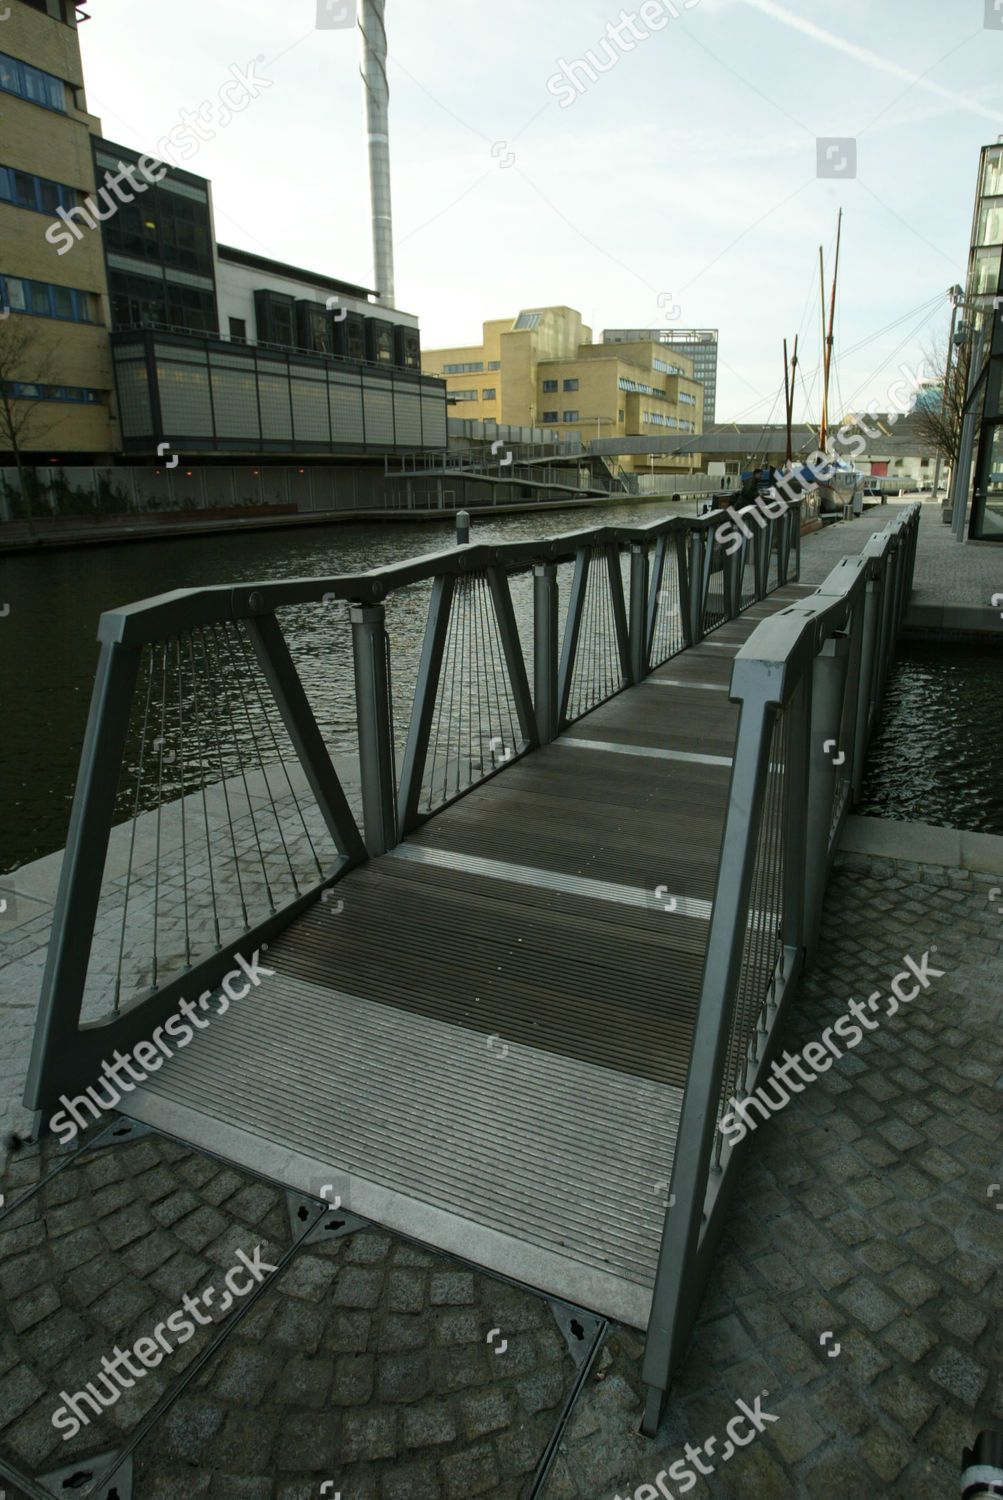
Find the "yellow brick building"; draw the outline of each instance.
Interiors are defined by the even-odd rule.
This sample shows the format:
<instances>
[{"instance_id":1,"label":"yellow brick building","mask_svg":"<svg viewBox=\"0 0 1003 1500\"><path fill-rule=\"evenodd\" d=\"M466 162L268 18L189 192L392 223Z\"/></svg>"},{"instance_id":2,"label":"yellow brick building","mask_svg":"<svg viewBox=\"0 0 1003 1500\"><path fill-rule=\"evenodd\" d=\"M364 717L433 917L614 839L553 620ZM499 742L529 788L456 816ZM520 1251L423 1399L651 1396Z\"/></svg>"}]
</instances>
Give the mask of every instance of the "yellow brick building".
<instances>
[{"instance_id":1,"label":"yellow brick building","mask_svg":"<svg viewBox=\"0 0 1003 1500\"><path fill-rule=\"evenodd\" d=\"M95 462L112 455L119 445L109 333L110 319L101 235L86 235L64 254L46 234L60 207L70 211L96 190L90 135L100 133L100 122L86 111L75 8L70 0L6 0L7 16L0 28L0 373L12 402L17 443L25 462ZM9 425L0 420L0 465L10 462L13 448Z\"/></svg>"},{"instance_id":2,"label":"yellow brick building","mask_svg":"<svg viewBox=\"0 0 1003 1500\"><path fill-rule=\"evenodd\" d=\"M560 306L522 310L515 319L485 321L481 345L422 351L423 372L444 378L452 415L507 424L558 429L561 440L650 436L661 441L678 434L688 436L702 431L704 387L694 378L691 360L652 341L611 345L592 343L592 333L574 309ZM686 472L699 466L699 455L624 455L623 466L643 471Z\"/></svg>"}]
</instances>

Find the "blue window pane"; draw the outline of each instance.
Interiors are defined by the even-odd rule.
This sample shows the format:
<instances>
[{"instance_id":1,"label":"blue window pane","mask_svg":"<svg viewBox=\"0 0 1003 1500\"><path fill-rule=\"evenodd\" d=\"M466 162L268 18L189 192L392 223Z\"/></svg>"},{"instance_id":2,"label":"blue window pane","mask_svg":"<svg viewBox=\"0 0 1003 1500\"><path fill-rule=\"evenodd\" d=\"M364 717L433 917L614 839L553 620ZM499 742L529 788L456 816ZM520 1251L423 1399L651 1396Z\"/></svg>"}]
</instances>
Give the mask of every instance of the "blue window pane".
<instances>
[{"instance_id":1,"label":"blue window pane","mask_svg":"<svg viewBox=\"0 0 1003 1500\"><path fill-rule=\"evenodd\" d=\"M60 185L40 178L38 182L39 194L39 205L42 210L51 214L55 214L58 208L66 205L66 194L67 190Z\"/></svg>"},{"instance_id":2,"label":"blue window pane","mask_svg":"<svg viewBox=\"0 0 1003 1500\"><path fill-rule=\"evenodd\" d=\"M58 317L71 319L75 317L75 300L71 289L55 286L50 288L53 314Z\"/></svg>"}]
</instances>

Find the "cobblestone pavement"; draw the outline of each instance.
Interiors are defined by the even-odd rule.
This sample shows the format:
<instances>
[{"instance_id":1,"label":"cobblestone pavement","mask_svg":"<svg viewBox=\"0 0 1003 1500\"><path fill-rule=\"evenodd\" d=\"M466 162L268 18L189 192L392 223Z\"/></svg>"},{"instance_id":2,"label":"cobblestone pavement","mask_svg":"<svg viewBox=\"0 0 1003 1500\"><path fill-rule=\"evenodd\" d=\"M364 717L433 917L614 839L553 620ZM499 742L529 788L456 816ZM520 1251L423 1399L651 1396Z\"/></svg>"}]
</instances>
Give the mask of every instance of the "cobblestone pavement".
<instances>
[{"instance_id":1,"label":"cobblestone pavement","mask_svg":"<svg viewBox=\"0 0 1003 1500\"><path fill-rule=\"evenodd\" d=\"M1003 550L998 543L983 541L958 543L949 527L941 522L941 502L928 495L912 495L879 507L868 507L862 517L823 528L802 538L801 581L818 586L844 555L859 553L871 534L881 529L898 514L902 506L921 498L923 504L914 573L914 590L909 603L914 606L989 606L993 591L1003 591Z\"/></svg>"},{"instance_id":2,"label":"cobblestone pavement","mask_svg":"<svg viewBox=\"0 0 1003 1500\"><path fill-rule=\"evenodd\" d=\"M640 1336L623 1329L610 1330L603 1381L588 1382L543 1492L547 1500L611 1500L614 1495L654 1500L656 1474L684 1457L684 1445L722 1434L739 1398L779 1419L689 1493L735 1500L876 1500L945 1500L959 1493L961 1451L982 1428L1003 1428L1003 1382L998 1315L1003 1298L1003 1185L1003 1122L999 1092L1003 1068L1003 915L998 888L1003 878L848 854L839 860L827 893L821 948L786 1024L785 1047L796 1053L846 1009L847 1001L886 988L907 953L918 958L927 950L946 975L802 1092L749 1142L747 1166L707 1288L695 1336L655 1442L637 1437Z\"/></svg>"},{"instance_id":3,"label":"cobblestone pavement","mask_svg":"<svg viewBox=\"0 0 1003 1500\"><path fill-rule=\"evenodd\" d=\"M366 1225L320 1244L303 1243L304 1227L291 1228L284 1193L155 1133L141 1139L67 1153L48 1141L15 1154L1 1179L12 1208L0 1220L0 1451L8 1463L36 1478L71 1464L100 1480L101 1469L87 1461L135 1441L134 1493L145 1500L185 1500L191 1496L292 1500L319 1495L322 1482L353 1500L458 1500L481 1495L517 1500L526 1493L579 1369L547 1303L531 1293ZM101 1360L134 1348L131 1386L99 1418L85 1398L75 1403L87 1424L66 1439L69 1420L54 1428L53 1413L101 1376ZM226 1273L261 1247L260 1293L225 1310ZM200 1324L187 1340L170 1315L210 1287L215 1291L187 1321ZM158 1353L157 1331L173 1351L145 1370ZM242 1270L236 1285L255 1280Z\"/></svg>"},{"instance_id":4,"label":"cobblestone pavement","mask_svg":"<svg viewBox=\"0 0 1003 1500\"><path fill-rule=\"evenodd\" d=\"M655 1475L686 1458L684 1446L722 1435L740 1400L778 1420L689 1492L745 1500L872 1500L876 1495L928 1500L957 1494L961 1450L981 1428L1003 1425L1003 1385L996 1314L1003 1298L1003 1185L1000 1106L1003 921L992 876L850 854L839 859L829 888L820 953L791 1012L785 1046L796 1052L857 998L886 987L906 954L930 956L946 974L755 1133L690 1349L654 1443L639 1437L641 1335L614 1325L582 1390L541 1493L548 1500L651 1499ZM116 1449L173 1394L177 1398L135 1448L136 1500L197 1496L304 1500L328 1481L353 1500L449 1500L481 1495L522 1500L575 1381L576 1368L545 1303L533 1295L371 1227L294 1253L283 1198L275 1188L153 1134L138 1141L67 1155L50 1140L12 1156L0 1181L15 1209L0 1220L0 1443L10 1462L37 1475L84 1455ZM204 1329L67 1444L50 1425L61 1391L80 1391L116 1346L127 1348L257 1245L276 1270L255 1301L230 1313L226 1341L209 1351L217 1327ZM57 1165L62 1169L18 1207L16 1196Z\"/></svg>"}]
</instances>

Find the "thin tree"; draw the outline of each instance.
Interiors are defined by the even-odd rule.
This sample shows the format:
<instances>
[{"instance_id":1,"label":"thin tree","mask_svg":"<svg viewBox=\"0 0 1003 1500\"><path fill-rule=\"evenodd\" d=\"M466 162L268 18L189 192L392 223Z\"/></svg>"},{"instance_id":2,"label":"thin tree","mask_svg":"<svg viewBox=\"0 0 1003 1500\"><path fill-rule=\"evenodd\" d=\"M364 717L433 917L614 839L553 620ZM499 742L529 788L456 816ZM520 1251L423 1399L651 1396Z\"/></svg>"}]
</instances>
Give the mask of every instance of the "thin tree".
<instances>
[{"instance_id":1,"label":"thin tree","mask_svg":"<svg viewBox=\"0 0 1003 1500\"><path fill-rule=\"evenodd\" d=\"M932 394L928 399L919 401L909 417L913 428L924 441L939 452L953 470L959 451L972 345L967 341L952 349L950 375L948 379L941 378L938 397ZM924 351L924 362L928 368L947 372L947 338Z\"/></svg>"},{"instance_id":2,"label":"thin tree","mask_svg":"<svg viewBox=\"0 0 1003 1500\"><path fill-rule=\"evenodd\" d=\"M52 369L55 350L42 346L31 318L11 312L7 307L0 311L0 449L11 451L17 469L20 491L26 510L29 530L33 532L30 482L24 461L24 452L38 447L51 431L56 418L40 409L45 399L45 387L52 383ZM9 508L5 492L4 511Z\"/></svg>"}]
</instances>

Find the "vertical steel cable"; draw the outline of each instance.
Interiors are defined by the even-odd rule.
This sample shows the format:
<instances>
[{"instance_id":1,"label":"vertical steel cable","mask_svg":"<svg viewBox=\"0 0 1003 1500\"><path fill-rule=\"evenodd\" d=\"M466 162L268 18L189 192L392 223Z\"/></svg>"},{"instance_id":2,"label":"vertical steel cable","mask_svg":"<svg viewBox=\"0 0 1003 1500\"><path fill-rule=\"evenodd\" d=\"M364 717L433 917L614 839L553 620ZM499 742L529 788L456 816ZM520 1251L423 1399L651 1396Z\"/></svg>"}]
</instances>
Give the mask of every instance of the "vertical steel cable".
<instances>
[{"instance_id":1,"label":"vertical steel cable","mask_svg":"<svg viewBox=\"0 0 1003 1500\"><path fill-rule=\"evenodd\" d=\"M179 635L176 639L176 673L177 685L178 737L179 743L178 758L180 773L180 801L183 887L184 897L185 957L186 967L190 967L192 955L188 891L187 826L186 790L187 786L185 743L184 738L184 686L182 664L181 639Z\"/></svg>"},{"instance_id":2,"label":"vertical steel cable","mask_svg":"<svg viewBox=\"0 0 1003 1500\"><path fill-rule=\"evenodd\" d=\"M211 708L209 722L215 746L217 763L223 795L240 905L244 930L250 926L244 892L230 801L225 764L220 740L218 716L223 706L229 711L225 680L222 688L212 689L214 675L207 644L208 630L215 627L207 627L200 635L204 671L206 676L207 691L211 692Z\"/></svg>"},{"instance_id":3,"label":"vertical steel cable","mask_svg":"<svg viewBox=\"0 0 1003 1500\"><path fill-rule=\"evenodd\" d=\"M143 712L135 797L133 803L132 820L122 913L117 970L113 1000L113 1013L119 1014L125 937L132 878L136 833L136 823L139 813L150 709L152 698L154 646L143 647L143 653L148 663L146 699Z\"/></svg>"},{"instance_id":4,"label":"vertical steel cable","mask_svg":"<svg viewBox=\"0 0 1003 1500\"><path fill-rule=\"evenodd\" d=\"M240 775L247 803L252 832L257 851L263 882L270 908L273 914L277 908L268 873L266 858L261 842L257 819L247 777L246 755L240 751L239 756ZM270 785L243 688L242 673L237 671L238 690L252 745L257 755L258 766L266 792L271 798L274 810L274 799L271 795ZM223 623L224 639L233 657L232 646L228 637L228 625ZM253 667L247 664L245 651L245 668L253 678ZM238 640L245 645L238 629Z\"/></svg>"},{"instance_id":5,"label":"vertical steel cable","mask_svg":"<svg viewBox=\"0 0 1003 1500\"><path fill-rule=\"evenodd\" d=\"M168 639L162 643L161 673L162 683L161 689L159 753L158 769L154 879L153 943L151 984L155 989L158 975L158 949L159 907L163 797L163 776L166 729L167 673Z\"/></svg>"},{"instance_id":6,"label":"vertical steel cable","mask_svg":"<svg viewBox=\"0 0 1003 1500\"><path fill-rule=\"evenodd\" d=\"M260 721L264 724L279 766L284 776L319 877L323 875L323 866L315 848L299 798L292 784L287 764L273 727L275 712L274 702L266 705L261 690L261 675L255 659L251 654L246 635L235 625L236 636L257 701ZM296 895L300 895L300 888L291 856L288 849L274 797L271 803ZM260 765L262 765L261 754L257 734L247 715ZM252 823L257 837L257 819L252 809ZM269 897L275 910L274 902L269 889ZM243 688L241 683L240 690L243 701ZM264 781L268 787L267 774Z\"/></svg>"},{"instance_id":7,"label":"vertical steel cable","mask_svg":"<svg viewBox=\"0 0 1003 1500\"><path fill-rule=\"evenodd\" d=\"M201 706L199 696L199 679L194 660L193 633L187 635L189 662L191 673L195 722L195 738L198 754L200 785L207 854L211 898L216 946L220 947L222 941L216 890L211 834L207 804L205 763L203 757L203 730L207 721Z\"/></svg>"}]
</instances>

